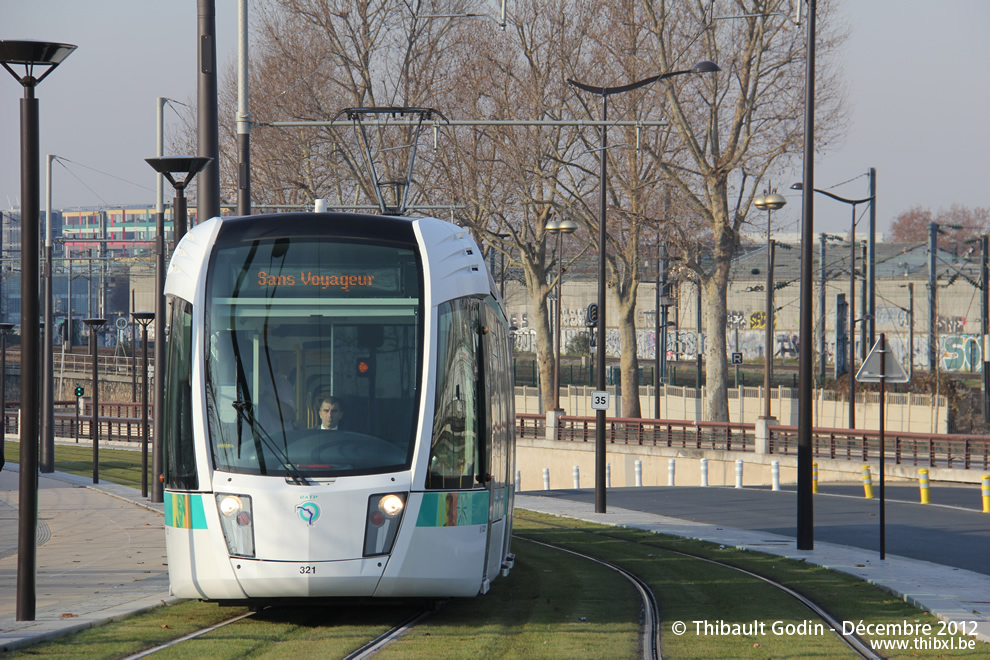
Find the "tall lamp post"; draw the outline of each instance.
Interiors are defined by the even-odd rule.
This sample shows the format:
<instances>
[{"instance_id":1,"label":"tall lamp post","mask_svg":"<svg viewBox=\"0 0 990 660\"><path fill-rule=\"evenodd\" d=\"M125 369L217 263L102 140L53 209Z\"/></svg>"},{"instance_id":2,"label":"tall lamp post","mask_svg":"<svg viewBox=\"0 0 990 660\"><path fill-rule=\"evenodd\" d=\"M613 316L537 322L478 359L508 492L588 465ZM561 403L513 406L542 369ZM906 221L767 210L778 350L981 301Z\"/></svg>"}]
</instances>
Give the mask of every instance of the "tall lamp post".
<instances>
[{"instance_id":1,"label":"tall lamp post","mask_svg":"<svg viewBox=\"0 0 990 660\"><path fill-rule=\"evenodd\" d=\"M560 412L560 396L561 336L562 280L563 271L561 253L561 234L573 234L579 226L573 221L568 219L562 220L554 219L546 224L546 231L556 236L556 253L558 264L558 270L555 312L555 349L554 386L554 410Z\"/></svg>"},{"instance_id":2,"label":"tall lamp post","mask_svg":"<svg viewBox=\"0 0 990 660\"><path fill-rule=\"evenodd\" d=\"M850 258L850 287L849 310L849 345L848 350L849 376L849 412L848 421L850 429L856 429L855 412L855 361L856 357L855 344L855 325L857 320L855 316L855 284L856 244L855 237L856 215L856 205L874 201L874 196L858 199L850 199L839 196L827 191L815 188L814 191L841 202L851 205L850 243L851 247ZM795 190L803 190L803 183L792 184L791 188ZM868 315L864 309L864 318L859 321L865 321Z\"/></svg>"},{"instance_id":3,"label":"tall lamp post","mask_svg":"<svg viewBox=\"0 0 990 660\"><path fill-rule=\"evenodd\" d=\"M13 329L14 323L0 323L0 470L5 466L5 460L4 447L6 427L6 344L8 332Z\"/></svg>"},{"instance_id":4,"label":"tall lamp post","mask_svg":"<svg viewBox=\"0 0 990 660\"><path fill-rule=\"evenodd\" d=\"M98 363L98 330L106 323L106 319L100 318L87 318L82 321L89 327L92 362L92 408L91 425L93 472L93 484L99 483L98 460L99 452L100 422L99 418Z\"/></svg>"},{"instance_id":5,"label":"tall lamp post","mask_svg":"<svg viewBox=\"0 0 990 660\"><path fill-rule=\"evenodd\" d=\"M797 450L797 505L796 516L797 538L796 549L801 550L814 550L814 523L812 453L813 402L813 355L811 337L813 333L813 266L814 210L810 190L814 188L815 82L815 51L817 0L807 0L808 15L806 47L805 102L802 186L807 190L802 196L801 256L799 306L799 333L804 339L799 345L798 429Z\"/></svg>"},{"instance_id":6,"label":"tall lamp post","mask_svg":"<svg viewBox=\"0 0 990 660\"><path fill-rule=\"evenodd\" d=\"M597 87L569 79L567 83L580 90L602 96L602 113L600 167L599 247L597 345L597 390L606 391L605 329L606 315L606 257L607 239L606 216L607 190L607 142L608 96L632 91L653 83L676 76L695 73L714 73L721 69L712 61L701 61L688 70L668 72L625 85L612 87ZM605 410L599 408L596 413L595 478L595 513L606 513L606 491Z\"/></svg>"},{"instance_id":7,"label":"tall lamp post","mask_svg":"<svg viewBox=\"0 0 990 660\"><path fill-rule=\"evenodd\" d=\"M148 417L148 353L147 330L148 326L155 318L155 312L132 312L132 317L136 323L140 324L142 329L143 358L142 363L142 443L141 447L142 457L142 497L148 497Z\"/></svg>"},{"instance_id":8,"label":"tall lamp post","mask_svg":"<svg viewBox=\"0 0 990 660\"><path fill-rule=\"evenodd\" d=\"M773 188L769 193L765 191L762 195L757 196L753 202L758 209L767 211L768 220L767 229L767 272L766 279L765 352L764 397L764 412L763 419L768 423L773 419L771 411L770 393L773 358L773 331L775 314L773 302L774 242L771 238L771 217L772 211L781 209L788 201Z\"/></svg>"},{"instance_id":9,"label":"tall lamp post","mask_svg":"<svg viewBox=\"0 0 990 660\"><path fill-rule=\"evenodd\" d=\"M34 88L44 79L75 49L75 45L49 42L0 40L0 63L25 89L20 105L21 127L21 263L22 308L21 313L21 346L22 364L31 368L22 369L20 438L21 442L18 517L18 555L16 617L17 621L34 621L36 606L36 539L38 494L37 489L39 421L39 382L37 366L40 358L39 289L40 142L39 137L39 108ZM25 74L21 77L11 66L24 66ZM35 75L35 67L45 69L39 76Z\"/></svg>"},{"instance_id":10,"label":"tall lamp post","mask_svg":"<svg viewBox=\"0 0 990 660\"><path fill-rule=\"evenodd\" d=\"M157 215L156 230L155 317L155 372L153 402L155 414L153 431L151 502L160 504L163 500L163 485L158 476L162 474L163 460L164 410L165 323L164 277L165 273L164 212ZM185 234L187 222L184 189L211 159L206 157L186 156L168 156L145 159L154 170L168 179L175 191L173 206L173 219L175 227L173 234L174 244ZM179 175L185 175L180 181L175 178Z\"/></svg>"}]
</instances>

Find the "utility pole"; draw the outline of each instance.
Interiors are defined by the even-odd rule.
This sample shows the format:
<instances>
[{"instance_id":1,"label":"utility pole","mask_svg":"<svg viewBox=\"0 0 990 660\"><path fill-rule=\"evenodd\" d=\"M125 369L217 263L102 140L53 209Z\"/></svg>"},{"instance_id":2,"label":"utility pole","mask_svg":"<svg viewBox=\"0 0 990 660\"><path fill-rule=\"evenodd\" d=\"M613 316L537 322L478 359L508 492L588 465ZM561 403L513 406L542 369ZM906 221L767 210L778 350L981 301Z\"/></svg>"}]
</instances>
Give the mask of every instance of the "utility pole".
<instances>
[{"instance_id":1,"label":"utility pole","mask_svg":"<svg viewBox=\"0 0 990 660\"><path fill-rule=\"evenodd\" d=\"M937 352L938 348L937 331L937 237L939 224L935 223L929 223L929 279L928 283L929 293L929 320L928 355L929 369L934 372L937 368Z\"/></svg>"},{"instance_id":2,"label":"utility pole","mask_svg":"<svg viewBox=\"0 0 990 660\"><path fill-rule=\"evenodd\" d=\"M867 312L868 341L867 346L872 347L876 341L875 327L876 321L876 275L875 271L876 261L876 169L871 167L869 171L869 182L870 208L868 232L867 277L866 287L868 291L868 299Z\"/></svg>"},{"instance_id":3,"label":"utility pole","mask_svg":"<svg viewBox=\"0 0 990 660\"><path fill-rule=\"evenodd\" d=\"M914 361L914 282L907 284L909 295L909 345L909 379L913 379Z\"/></svg>"},{"instance_id":4,"label":"utility pole","mask_svg":"<svg viewBox=\"0 0 990 660\"><path fill-rule=\"evenodd\" d=\"M826 302L826 233L820 233L820 282L819 301L821 325L819 339L820 378L819 387L823 387L826 377L826 344L827 340L826 331L827 327Z\"/></svg>"},{"instance_id":5,"label":"utility pole","mask_svg":"<svg viewBox=\"0 0 990 660\"><path fill-rule=\"evenodd\" d=\"M990 324L988 324L988 307L990 307L990 267L988 263L990 248L990 237L985 234L980 237L981 247L981 340L980 344L981 348L982 396L983 419L984 423L990 423L990 383L990 364L988 364L988 333L990 333Z\"/></svg>"},{"instance_id":6,"label":"utility pole","mask_svg":"<svg viewBox=\"0 0 990 660\"><path fill-rule=\"evenodd\" d=\"M872 321L871 314L869 310L869 299L872 295L870 290L871 286L868 282L864 281L864 285L861 296L861 310L863 314L860 331L861 338L860 355L860 361L865 360L866 356L873 345L872 334L869 327ZM864 270L868 273L869 268L868 261L869 247L865 241L862 245L862 261L864 265ZM864 276L864 280L868 279Z\"/></svg>"}]
</instances>

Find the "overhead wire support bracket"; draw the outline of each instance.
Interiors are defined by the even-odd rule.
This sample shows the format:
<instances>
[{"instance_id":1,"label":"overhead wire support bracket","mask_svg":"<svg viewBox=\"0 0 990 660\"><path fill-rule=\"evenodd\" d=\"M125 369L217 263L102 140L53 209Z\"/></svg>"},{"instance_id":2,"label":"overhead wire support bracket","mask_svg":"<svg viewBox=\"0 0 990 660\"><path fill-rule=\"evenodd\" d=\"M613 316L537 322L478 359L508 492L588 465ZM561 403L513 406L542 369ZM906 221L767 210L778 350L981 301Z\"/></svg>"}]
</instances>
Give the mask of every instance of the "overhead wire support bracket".
<instances>
[{"instance_id":1,"label":"overhead wire support bracket","mask_svg":"<svg viewBox=\"0 0 990 660\"><path fill-rule=\"evenodd\" d=\"M334 123L342 117L346 117L353 127L360 143L380 213L401 215L406 212L420 136L425 122L447 121L439 111L429 108L424 108L397 106L382 107L350 108L341 111L334 117ZM368 136L365 118L374 117L379 130L390 125L396 126L400 124L412 129L413 133L408 144L380 148L377 153L399 149L411 148L404 177L389 181L382 179L375 164L375 157ZM382 188L389 188L393 190L391 204L387 202ZM405 122L392 122L399 117Z\"/></svg>"}]
</instances>

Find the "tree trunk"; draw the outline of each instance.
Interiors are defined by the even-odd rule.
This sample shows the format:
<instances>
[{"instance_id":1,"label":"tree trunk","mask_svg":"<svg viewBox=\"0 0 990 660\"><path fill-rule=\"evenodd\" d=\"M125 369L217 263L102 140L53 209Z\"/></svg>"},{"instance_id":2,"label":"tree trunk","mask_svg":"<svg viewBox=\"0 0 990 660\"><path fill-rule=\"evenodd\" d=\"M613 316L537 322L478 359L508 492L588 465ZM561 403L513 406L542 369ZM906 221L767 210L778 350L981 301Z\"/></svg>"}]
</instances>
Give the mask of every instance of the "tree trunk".
<instances>
[{"instance_id":1,"label":"tree trunk","mask_svg":"<svg viewBox=\"0 0 990 660\"><path fill-rule=\"evenodd\" d=\"M622 403L622 408L619 412L621 417L630 418L641 418L641 409L639 397L639 360L638 362L635 317L636 286L634 282L631 291L622 300L618 300L618 296L614 297L616 301L616 319L619 325L620 339L620 360Z\"/></svg>"}]
</instances>

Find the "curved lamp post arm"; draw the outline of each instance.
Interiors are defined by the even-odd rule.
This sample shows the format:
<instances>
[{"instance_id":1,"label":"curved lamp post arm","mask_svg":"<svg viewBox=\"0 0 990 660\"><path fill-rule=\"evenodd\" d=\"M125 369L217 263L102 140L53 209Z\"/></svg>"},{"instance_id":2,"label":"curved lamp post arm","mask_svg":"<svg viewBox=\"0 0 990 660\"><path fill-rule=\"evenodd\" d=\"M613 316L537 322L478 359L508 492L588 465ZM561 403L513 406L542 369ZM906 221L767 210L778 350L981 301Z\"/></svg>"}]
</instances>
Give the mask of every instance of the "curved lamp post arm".
<instances>
[{"instance_id":1,"label":"curved lamp post arm","mask_svg":"<svg viewBox=\"0 0 990 660\"><path fill-rule=\"evenodd\" d=\"M857 205L862 203L871 202L876 198L872 196L860 199L852 199L844 198L835 194L818 188L813 188L814 192L819 193L836 200L848 204ZM803 190L803 184L799 182L792 185L790 189L797 190Z\"/></svg>"},{"instance_id":2,"label":"curved lamp post arm","mask_svg":"<svg viewBox=\"0 0 990 660\"><path fill-rule=\"evenodd\" d=\"M721 71L719 67L712 61L701 61L694 65L691 69L664 73L621 86L605 87L594 86L579 82L572 79L567 79L567 83L585 92L603 96L625 93L665 79L680 75L695 73L704 73Z\"/></svg>"}]
</instances>

